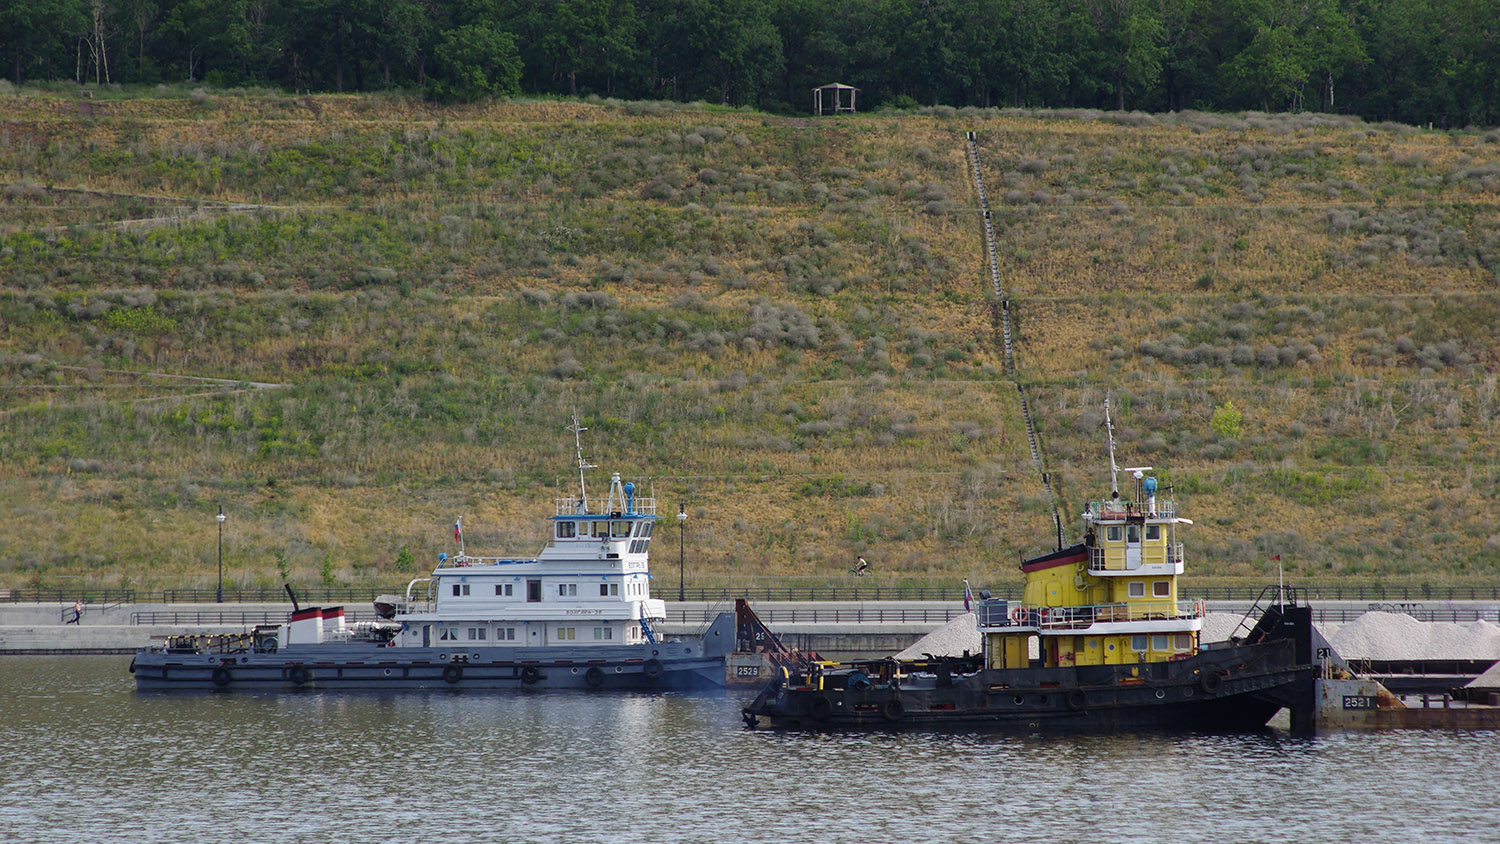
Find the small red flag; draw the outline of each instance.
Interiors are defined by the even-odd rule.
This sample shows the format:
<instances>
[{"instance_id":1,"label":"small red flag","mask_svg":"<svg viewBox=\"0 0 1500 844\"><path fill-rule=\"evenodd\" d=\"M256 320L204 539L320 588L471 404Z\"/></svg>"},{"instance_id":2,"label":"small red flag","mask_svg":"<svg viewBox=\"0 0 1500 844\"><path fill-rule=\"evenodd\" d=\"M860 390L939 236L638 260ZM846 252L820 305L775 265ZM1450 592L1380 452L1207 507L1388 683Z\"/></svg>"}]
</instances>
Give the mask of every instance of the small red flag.
<instances>
[{"instance_id":1,"label":"small red flag","mask_svg":"<svg viewBox=\"0 0 1500 844\"><path fill-rule=\"evenodd\" d=\"M1269 558L1270 560L1275 561L1280 561L1282 556L1278 554Z\"/></svg>"}]
</instances>

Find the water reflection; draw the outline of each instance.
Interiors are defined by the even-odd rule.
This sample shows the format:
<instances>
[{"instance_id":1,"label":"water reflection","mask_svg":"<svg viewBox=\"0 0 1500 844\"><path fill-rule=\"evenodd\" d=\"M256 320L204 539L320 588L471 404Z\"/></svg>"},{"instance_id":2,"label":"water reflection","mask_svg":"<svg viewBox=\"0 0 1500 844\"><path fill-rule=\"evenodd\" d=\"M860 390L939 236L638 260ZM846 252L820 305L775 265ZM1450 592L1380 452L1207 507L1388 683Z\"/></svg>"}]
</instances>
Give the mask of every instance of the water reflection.
<instances>
[{"instance_id":1,"label":"water reflection","mask_svg":"<svg viewBox=\"0 0 1500 844\"><path fill-rule=\"evenodd\" d=\"M206 842L367 840L540 841L978 841L1042 838L1058 841L1306 841L1488 840L1500 815L1496 732L1349 733L1301 739L1270 731L1238 735L1025 736L946 734L777 734L743 730L733 697L555 694L135 694L120 658L0 658L0 787L0 841Z\"/></svg>"}]
</instances>

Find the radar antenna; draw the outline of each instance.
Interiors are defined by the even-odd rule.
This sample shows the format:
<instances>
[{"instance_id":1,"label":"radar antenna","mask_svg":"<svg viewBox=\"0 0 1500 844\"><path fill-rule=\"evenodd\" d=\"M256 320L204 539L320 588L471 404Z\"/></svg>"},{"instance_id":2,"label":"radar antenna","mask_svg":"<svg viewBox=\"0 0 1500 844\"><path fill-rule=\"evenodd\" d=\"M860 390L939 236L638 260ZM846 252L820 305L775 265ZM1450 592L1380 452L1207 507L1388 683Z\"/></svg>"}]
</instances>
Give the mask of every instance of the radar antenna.
<instances>
[{"instance_id":1,"label":"radar antenna","mask_svg":"<svg viewBox=\"0 0 1500 844\"><path fill-rule=\"evenodd\" d=\"M597 467L592 464L587 463L583 456L581 441L581 433L589 429L582 426L578 416L575 410L572 420L572 424L566 429L575 433L575 446L577 457L577 465L579 473L580 491L580 506L587 507L587 502L585 476L585 471Z\"/></svg>"}]
</instances>

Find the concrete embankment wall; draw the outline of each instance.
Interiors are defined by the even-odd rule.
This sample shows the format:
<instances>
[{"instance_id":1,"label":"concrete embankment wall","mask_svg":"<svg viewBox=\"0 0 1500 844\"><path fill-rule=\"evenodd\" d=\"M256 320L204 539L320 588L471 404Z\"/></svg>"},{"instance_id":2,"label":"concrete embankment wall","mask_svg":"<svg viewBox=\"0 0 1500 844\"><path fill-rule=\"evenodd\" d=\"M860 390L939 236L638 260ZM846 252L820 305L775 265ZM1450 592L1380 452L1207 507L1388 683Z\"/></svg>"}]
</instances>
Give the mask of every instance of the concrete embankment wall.
<instances>
[{"instance_id":1,"label":"concrete embankment wall","mask_svg":"<svg viewBox=\"0 0 1500 844\"><path fill-rule=\"evenodd\" d=\"M95 653L129 653L143 647L161 644L169 635L247 633L257 624L283 620L289 608L284 604L124 604L107 607L87 605L77 623L72 623L72 604L0 604L0 654ZM777 613L792 620L767 624L788 646L832 657L895 653L945 622L946 607L889 602L873 609L867 606L862 620L854 610L837 611L822 603L764 605L766 613ZM684 607L690 619L708 618L726 606L691 604L669 604L669 617L680 617ZM671 621L658 627L667 635L701 634L710 622L706 620ZM373 618L369 610L355 610L357 620ZM173 619L177 623L140 623Z\"/></svg>"},{"instance_id":2,"label":"concrete embankment wall","mask_svg":"<svg viewBox=\"0 0 1500 844\"><path fill-rule=\"evenodd\" d=\"M79 623L72 623L72 604L0 603L0 654L49 653L130 653L142 647L159 644L171 635L248 632L257 624L284 620L289 608L286 604L147 604L85 605ZM815 651L830 659L890 654L903 650L963 611L955 602L758 602L753 606L770 627L789 647ZM690 618L659 625L665 634L701 634L715 613L732 608L722 603L668 603L668 618ZM1236 625L1248 606L1226 602L1210 602L1210 621L1225 621L1227 630ZM1491 601L1462 605L1449 601L1450 609L1500 620L1500 613ZM1314 609L1355 614L1364 607L1320 601ZM353 621L373 618L372 608L349 606ZM1208 628L1225 625L1208 624L1205 628L1205 641L1214 640ZM1426 654L1426 658L1446 658L1454 654Z\"/></svg>"}]
</instances>

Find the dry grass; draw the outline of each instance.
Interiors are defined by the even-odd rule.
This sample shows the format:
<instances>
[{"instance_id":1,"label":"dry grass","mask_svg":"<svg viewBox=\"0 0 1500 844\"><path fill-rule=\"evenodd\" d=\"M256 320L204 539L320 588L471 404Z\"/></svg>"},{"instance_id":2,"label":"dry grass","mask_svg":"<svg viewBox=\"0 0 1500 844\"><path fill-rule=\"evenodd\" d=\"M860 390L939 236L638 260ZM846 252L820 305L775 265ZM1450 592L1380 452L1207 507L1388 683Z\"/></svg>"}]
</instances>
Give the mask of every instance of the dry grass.
<instances>
[{"instance_id":1,"label":"dry grass","mask_svg":"<svg viewBox=\"0 0 1500 844\"><path fill-rule=\"evenodd\" d=\"M1102 488L1099 410L1106 390L1120 399L1121 453L1162 467L1199 523L1188 538L1199 575L1253 579L1279 549L1304 577L1473 582L1493 578L1500 558L1496 519L1497 218L1496 147L1469 136L1292 117L1184 115L1171 120L995 112L805 121L666 104L513 102L453 109L397 98L173 92L101 102L88 118L67 98L9 94L0 142L0 500L15 516L0 533L0 585L205 585L212 575L212 509L225 502L233 582L269 583L282 552L301 582L317 582L329 555L337 582L390 582L402 546L426 566L464 514L472 549L530 554L572 458L562 426L575 408L584 415L596 463L648 481L666 507L688 505L690 573L702 579L836 577L861 553L894 579L1014 581L1016 558L1050 546L1052 519L1027 446L1014 383L1003 378L962 131L976 129L1018 335L1019 377L1034 397L1045 454L1069 513ZM157 372L287 383L285 390L232 390L119 374ZM1243 436L1228 443L1208 431L1211 409L1231 399L1245 413Z\"/></svg>"}]
</instances>

